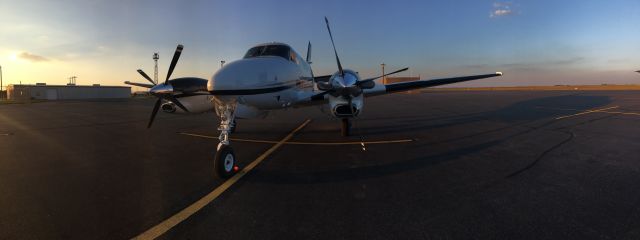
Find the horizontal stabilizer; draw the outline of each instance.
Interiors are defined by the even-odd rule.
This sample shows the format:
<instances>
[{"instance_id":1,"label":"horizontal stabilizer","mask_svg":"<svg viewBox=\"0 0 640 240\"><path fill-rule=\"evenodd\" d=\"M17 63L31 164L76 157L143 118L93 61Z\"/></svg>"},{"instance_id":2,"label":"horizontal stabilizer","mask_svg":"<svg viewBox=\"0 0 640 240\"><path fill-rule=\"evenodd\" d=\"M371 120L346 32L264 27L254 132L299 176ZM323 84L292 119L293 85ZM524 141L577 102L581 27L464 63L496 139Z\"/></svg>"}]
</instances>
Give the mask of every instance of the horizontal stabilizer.
<instances>
[{"instance_id":1,"label":"horizontal stabilizer","mask_svg":"<svg viewBox=\"0 0 640 240\"><path fill-rule=\"evenodd\" d=\"M218 90L210 90L208 91L210 95L254 95L270 93L282 91L293 87L293 85L287 85L283 86L280 86L268 88L246 89L240 89Z\"/></svg>"}]
</instances>

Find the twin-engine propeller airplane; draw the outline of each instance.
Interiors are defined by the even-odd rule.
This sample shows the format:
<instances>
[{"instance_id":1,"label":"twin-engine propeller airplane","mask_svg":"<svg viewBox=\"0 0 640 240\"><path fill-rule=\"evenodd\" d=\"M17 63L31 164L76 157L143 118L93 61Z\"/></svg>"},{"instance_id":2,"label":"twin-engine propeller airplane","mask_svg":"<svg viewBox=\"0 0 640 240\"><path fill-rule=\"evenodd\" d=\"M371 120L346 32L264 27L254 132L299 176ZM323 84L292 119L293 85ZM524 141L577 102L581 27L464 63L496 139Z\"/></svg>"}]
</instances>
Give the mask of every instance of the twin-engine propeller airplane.
<instances>
[{"instance_id":1,"label":"twin-engine propeller airplane","mask_svg":"<svg viewBox=\"0 0 640 240\"><path fill-rule=\"evenodd\" d=\"M148 125L150 127L159 109L171 113L195 113L214 110L220 119L219 130L219 142L214 162L214 168L219 178L229 178L237 172L235 155L230 145L229 136L234 130L236 125L235 118L264 118L270 110L317 105L329 108L331 114L342 121L342 136L349 136L351 126L350 121L362 113L365 97L474 80L502 76L501 72L490 74L396 83L384 85L374 83L376 79L408 70L406 68L376 77L361 79L357 72L343 68L337 53L328 20L325 20L335 55L338 71L331 75L315 76L310 66L311 44L308 45L306 58L304 59L288 45L283 43L271 43L261 44L250 48L242 59L226 64L213 75L210 80L192 77L169 79L183 50L183 45L178 45L172 60L164 83L155 84L141 69L137 71L152 84L124 82L127 84L149 88L149 92L158 98L154 106Z\"/></svg>"}]
</instances>

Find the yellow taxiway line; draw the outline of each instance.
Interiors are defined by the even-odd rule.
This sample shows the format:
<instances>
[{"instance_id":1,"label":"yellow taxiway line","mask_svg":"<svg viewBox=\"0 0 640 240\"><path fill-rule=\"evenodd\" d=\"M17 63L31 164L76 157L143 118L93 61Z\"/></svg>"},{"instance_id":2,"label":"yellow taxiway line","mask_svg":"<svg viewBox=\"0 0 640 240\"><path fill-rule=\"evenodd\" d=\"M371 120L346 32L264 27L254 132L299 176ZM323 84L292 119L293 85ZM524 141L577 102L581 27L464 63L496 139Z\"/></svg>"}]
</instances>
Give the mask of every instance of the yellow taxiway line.
<instances>
[{"instance_id":1,"label":"yellow taxiway line","mask_svg":"<svg viewBox=\"0 0 640 240\"><path fill-rule=\"evenodd\" d=\"M615 114L626 115L640 115L640 113L630 112L626 112L610 111L600 111L603 113Z\"/></svg>"},{"instance_id":2,"label":"yellow taxiway line","mask_svg":"<svg viewBox=\"0 0 640 240\"><path fill-rule=\"evenodd\" d=\"M340 142L312 142L290 141L285 142L282 144L297 145L355 145L368 144L366 145L373 144L383 144L402 143L413 142L413 139L400 139L396 140L392 140L370 141L362 141ZM231 141L243 142L260 143L270 143L268 144L278 143L277 141L263 140L244 139L236 138L230 138ZM178 134L189 136L205 138L214 139L218 139L218 137L205 135L196 134L180 132Z\"/></svg>"},{"instance_id":3,"label":"yellow taxiway line","mask_svg":"<svg viewBox=\"0 0 640 240\"><path fill-rule=\"evenodd\" d=\"M592 113L600 112L604 112L604 110L607 110L617 108L620 106L614 106L612 107L611 107L600 109L589 110L574 114L564 116L556 117L555 120L558 120L567 118L582 115Z\"/></svg>"},{"instance_id":4,"label":"yellow taxiway line","mask_svg":"<svg viewBox=\"0 0 640 240\"><path fill-rule=\"evenodd\" d=\"M162 222L132 239L154 239L160 236L175 226L188 218L192 215L200 210L218 197L246 174L254 168L277 149L290 139L292 138L294 134L306 126L311 120L308 119L291 132L283 139L279 141L256 159L222 184L199 200Z\"/></svg>"}]
</instances>

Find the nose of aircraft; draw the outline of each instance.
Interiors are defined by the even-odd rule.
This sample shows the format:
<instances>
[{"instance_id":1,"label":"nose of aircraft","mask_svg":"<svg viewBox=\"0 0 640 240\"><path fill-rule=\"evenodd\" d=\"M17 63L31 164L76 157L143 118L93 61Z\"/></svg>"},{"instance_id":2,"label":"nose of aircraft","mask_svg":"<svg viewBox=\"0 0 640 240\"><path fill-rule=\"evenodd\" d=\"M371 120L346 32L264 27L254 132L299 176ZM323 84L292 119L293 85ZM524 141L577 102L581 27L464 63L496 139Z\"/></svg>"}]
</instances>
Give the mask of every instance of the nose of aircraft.
<instances>
[{"instance_id":1,"label":"nose of aircraft","mask_svg":"<svg viewBox=\"0 0 640 240\"><path fill-rule=\"evenodd\" d=\"M263 85L272 84L289 77L295 70L290 62L280 57L259 57L243 59L227 64L222 68L216 72L208 82L207 87L208 91L219 90L235 90L253 88L258 88Z\"/></svg>"}]
</instances>

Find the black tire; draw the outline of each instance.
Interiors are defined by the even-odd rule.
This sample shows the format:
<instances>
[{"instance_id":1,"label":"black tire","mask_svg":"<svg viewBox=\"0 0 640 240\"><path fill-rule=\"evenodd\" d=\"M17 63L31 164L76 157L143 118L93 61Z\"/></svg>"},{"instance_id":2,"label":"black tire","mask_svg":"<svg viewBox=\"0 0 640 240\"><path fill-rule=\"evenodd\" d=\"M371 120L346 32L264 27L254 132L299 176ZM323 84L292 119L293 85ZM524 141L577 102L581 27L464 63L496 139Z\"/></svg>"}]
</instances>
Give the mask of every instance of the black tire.
<instances>
[{"instance_id":1,"label":"black tire","mask_svg":"<svg viewBox=\"0 0 640 240\"><path fill-rule=\"evenodd\" d=\"M223 179L227 179L234 175L236 172L237 167L236 162L237 162L233 150L230 146L226 145L222 145L218 150L215 155L214 164L214 171L218 178Z\"/></svg>"},{"instance_id":2,"label":"black tire","mask_svg":"<svg viewBox=\"0 0 640 240\"><path fill-rule=\"evenodd\" d=\"M350 136L351 123L350 122L349 118L342 118L341 121L341 135L344 137Z\"/></svg>"}]
</instances>

